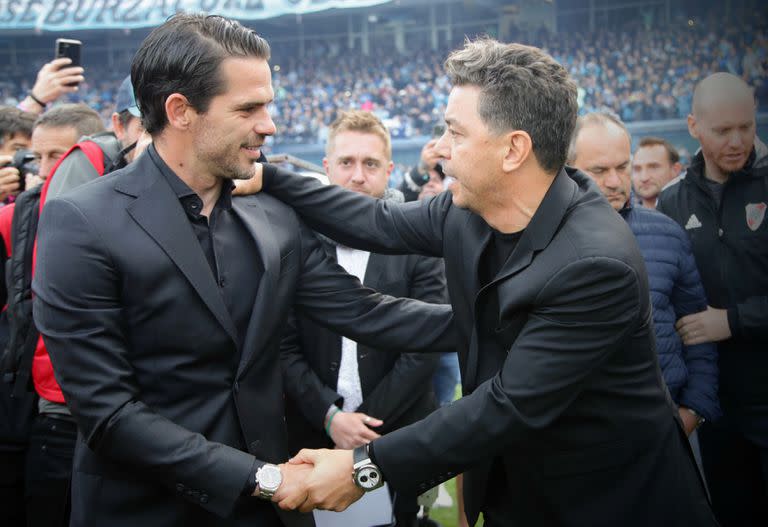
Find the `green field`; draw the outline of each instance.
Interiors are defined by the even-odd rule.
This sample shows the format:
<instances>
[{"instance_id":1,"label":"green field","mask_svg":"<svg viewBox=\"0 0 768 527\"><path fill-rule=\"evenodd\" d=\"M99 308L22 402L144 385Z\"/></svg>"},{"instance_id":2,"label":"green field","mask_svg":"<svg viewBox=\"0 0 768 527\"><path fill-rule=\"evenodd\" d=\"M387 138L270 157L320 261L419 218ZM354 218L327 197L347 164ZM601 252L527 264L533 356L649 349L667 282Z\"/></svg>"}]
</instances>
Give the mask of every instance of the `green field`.
<instances>
[{"instance_id":1,"label":"green field","mask_svg":"<svg viewBox=\"0 0 768 527\"><path fill-rule=\"evenodd\" d=\"M453 499L453 506L449 508L435 508L430 510L429 515L430 518L438 522L443 527L458 527L457 505L455 480L453 479L445 483L446 488ZM482 515L476 525L477 526L482 526L483 524Z\"/></svg>"}]
</instances>

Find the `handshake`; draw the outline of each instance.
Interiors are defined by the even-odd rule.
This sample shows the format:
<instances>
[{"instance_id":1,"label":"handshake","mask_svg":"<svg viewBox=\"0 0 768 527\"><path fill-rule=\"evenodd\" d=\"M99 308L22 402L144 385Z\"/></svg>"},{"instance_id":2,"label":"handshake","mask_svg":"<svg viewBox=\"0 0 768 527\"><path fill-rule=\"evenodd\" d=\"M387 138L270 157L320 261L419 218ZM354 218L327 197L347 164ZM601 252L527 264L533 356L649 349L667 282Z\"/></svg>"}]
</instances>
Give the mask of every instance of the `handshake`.
<instances>
[{"instance_id":1,"label":"handshake","mask_svg":"<svg viewBox=\"0 0 768 527\"><path fill-rule=\"evenodd\" d=\"M380 473L374 474L361 474L357 479L361 484L356 483L354 478L355 466L361 466L353 458L353 450L314 450L304 449L286 463L280 465L281 480L271 499L285 510L298 510L306 513L315 509L330 510L340 512L362 497L365 490L371 490L380 486L381 477ZM254 495L259 497L261 489L257 488ZM367 458L367 454L361 457Z\"/></svg>"}]
</instances>

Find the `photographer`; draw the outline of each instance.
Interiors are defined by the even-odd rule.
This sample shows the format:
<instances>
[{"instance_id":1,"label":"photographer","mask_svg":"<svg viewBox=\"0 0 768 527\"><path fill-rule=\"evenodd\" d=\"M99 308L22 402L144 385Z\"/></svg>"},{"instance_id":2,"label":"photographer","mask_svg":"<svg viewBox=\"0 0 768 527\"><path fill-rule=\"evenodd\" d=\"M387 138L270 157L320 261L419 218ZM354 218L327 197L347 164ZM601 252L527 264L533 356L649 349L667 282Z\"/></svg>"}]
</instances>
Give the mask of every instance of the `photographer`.
<instances>
[{"instance_id":1,"label":"photographer","mask_svg":"<svg viewBox=\"0 0 768 527\"><path fill-rule=\"evenodd\" d=\"M36 115L11 107L0 107L0 202L4 202L8 197L17 193L20 189L20 169L14 161L14 156L17 151L29 149L31 142L31 135Z\"/></svg>"},{"instance_id":2,"label":"photographer","mask_svg":"<svg viewBox=\"0 0 768 527\"><path fill-rule=\"evenodd\" d=\"M66 525L69 514L69 478L76 428L64 404L64 399L54 377L52 367L45 347L38 335L31 317L31 296L30 283L41 188L36 187L21 193L13 204L0 210L0 231L3 237L4 256L9 260L7 277L8 307L6 312L10 328L10 340L0 363L3 375L0 396L0 449L14 476L0 488L8 496L13 496L15 501L9 504L14 523L19 525L26 499L26 526ZM79 138L105 131L100 116L84 104L66 104L55 107L38 118L31 133L31 150L40 161L39 175L45 181L60 158L76 144ZM30 375L34 391L28 391Z\"/></svg>"},{"instance_id":3,"label":"photographer","mask_svg":"<svg viewBox=\"0 0 768 527\"><path fill-rule=\"evenodd\" d=\"M434 148L439 136L444 127L436 125L433 135L438 135L426 143L421 152L420 162L404 175L399 191L403 192L406 201L413 201L438 194L444 189L444 180L445 176L439 163L441 158Z\"/></svg>"}]
</instances>

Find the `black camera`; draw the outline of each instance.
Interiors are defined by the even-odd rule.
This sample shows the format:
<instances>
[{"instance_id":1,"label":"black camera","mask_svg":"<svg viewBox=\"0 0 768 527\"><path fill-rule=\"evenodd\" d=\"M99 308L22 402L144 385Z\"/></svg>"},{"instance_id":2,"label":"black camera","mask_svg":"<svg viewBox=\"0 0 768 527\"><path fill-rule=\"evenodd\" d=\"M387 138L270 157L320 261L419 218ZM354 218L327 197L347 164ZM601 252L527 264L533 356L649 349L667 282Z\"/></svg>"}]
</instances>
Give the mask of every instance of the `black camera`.
<instances>
[{"instance_id":1,"label":"black camera","mask_svg":"<svg viewBox=\"0 0 768 527\"><path fill-rule=\"evenodd\" d=\"M21 149L16 151L10 163L7 163L1 167L13 167L17 169L19 173L19 190L20 192L25 190L25 178L26 174L37 174L39 170L39 165L35 155L29 150Z\"/></svg>"}]
</instances>

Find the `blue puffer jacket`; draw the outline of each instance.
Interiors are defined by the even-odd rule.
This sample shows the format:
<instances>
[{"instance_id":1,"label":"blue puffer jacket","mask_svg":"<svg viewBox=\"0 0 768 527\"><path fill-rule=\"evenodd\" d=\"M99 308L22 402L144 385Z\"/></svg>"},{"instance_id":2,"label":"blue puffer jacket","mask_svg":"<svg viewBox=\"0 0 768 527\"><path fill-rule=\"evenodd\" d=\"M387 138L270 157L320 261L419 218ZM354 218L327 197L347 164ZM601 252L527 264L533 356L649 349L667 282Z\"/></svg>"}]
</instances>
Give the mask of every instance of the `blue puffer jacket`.
<instances>
[{"instance_id":1,"label":"blue puffer jacket","mask_svg":"<svg viewBox=\"0 0 768 527\"><path fill-rule=\"evenodd\" d=\"M684 346L675 329L675 322L683 316L705 310L707 306L707 301L688 238L680 226L670 218L656 211L639 207L626 206L620 213L633 231L646 264L651 294L657 350L663 375L673 399L678 405L691 408L710 421L720 417L718 396L718 363L716 345L712 343L689 346Z\"/></svg>"}]
</instances>

